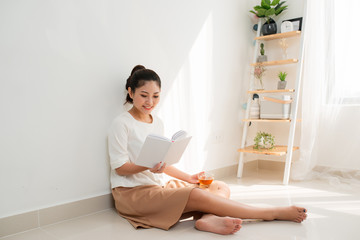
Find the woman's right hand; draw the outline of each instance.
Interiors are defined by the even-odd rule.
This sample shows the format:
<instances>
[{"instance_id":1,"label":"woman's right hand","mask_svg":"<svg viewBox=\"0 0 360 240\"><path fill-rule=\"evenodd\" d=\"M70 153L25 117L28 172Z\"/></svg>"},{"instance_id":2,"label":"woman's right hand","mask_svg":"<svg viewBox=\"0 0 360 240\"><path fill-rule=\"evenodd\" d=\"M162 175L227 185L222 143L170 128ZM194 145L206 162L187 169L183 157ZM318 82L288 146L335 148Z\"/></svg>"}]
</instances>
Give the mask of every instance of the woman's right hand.
<instances>
[{"instance_id":1,"label":"woman's right hand","mask_svg":"<svg viewBox=\"0 0 360 240\"><path fill-rule=\"evenodd\" d=\"M148 169L153 173L158 173L156 174L162 173L164 172L166 165L166 163L164 163L161 167L162 162L160 162L152 168Z\"/></svg>"},{"instance_id":2,"label":"woman's right hand","mask_svg":"<svg viewBox=\"0 0 360 240\"><path fill-rule=\"evenodd\" d=\"M199 176L205 172L203 171L196 174L192 175L190 175L188 180L186 180L190 183L195 184L199 183Z\"/></svg>"}]
</instances>

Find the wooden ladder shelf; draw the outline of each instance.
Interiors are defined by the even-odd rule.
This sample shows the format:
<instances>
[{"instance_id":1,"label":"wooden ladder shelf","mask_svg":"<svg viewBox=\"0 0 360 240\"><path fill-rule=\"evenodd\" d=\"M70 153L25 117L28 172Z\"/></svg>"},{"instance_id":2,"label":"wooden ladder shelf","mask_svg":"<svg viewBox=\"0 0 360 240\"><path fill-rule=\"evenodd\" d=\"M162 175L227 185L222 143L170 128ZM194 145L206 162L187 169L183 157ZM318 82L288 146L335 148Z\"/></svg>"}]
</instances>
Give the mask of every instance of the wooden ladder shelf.
<instances>
[{"instance_id":1,"label":"wooden ladder shelf","mask_svg":"<svg viewBox=\"0 0 360 240\"><path fill-rule=\"evenodd\" d=\"M294 140L296 123L300 120L294 121L297 118L298 102L301 83L302 63L304 48L303 44L304 40L304 35L299 31L295 31L270 35L264 36L260 36L260 27L257 32L257 36L255 38L255 46L252 66L262 65L265 66L277 66L287 64L293 64L296 68L296 74L295 89L269 90L258 90L254 89L254 83L255 79L253 75L250 80L250 89L247 91L248 95L247 108L245 116L243 120L244 124L242 139L240 148L238 150L240 153L239 160L239 164L237 176L242 177L244 161L244 153L269 155L278 156L286 156L283 184L288 184L289 180L292 157L294 151L299 149L299 147L294 146ZM278 94L289 93L293 95L293 101L291 104L291 119L253 119L249 118L250 112L250 106L253 93L254 94L268 94L266 93ZM287 145L278 145L271 149L254 149L253 146L246 146L248 128L251 122L255 122L259 124L266 123L290 123L288 141ZM256 61L259 48L259 42L264 41L269 41L279 39L289 38L292 37L301 37L300 44L299 58L295 58L257 63ZM258 26L261 26L261 18L258 23Z\"/></svg>"}]
</instances>

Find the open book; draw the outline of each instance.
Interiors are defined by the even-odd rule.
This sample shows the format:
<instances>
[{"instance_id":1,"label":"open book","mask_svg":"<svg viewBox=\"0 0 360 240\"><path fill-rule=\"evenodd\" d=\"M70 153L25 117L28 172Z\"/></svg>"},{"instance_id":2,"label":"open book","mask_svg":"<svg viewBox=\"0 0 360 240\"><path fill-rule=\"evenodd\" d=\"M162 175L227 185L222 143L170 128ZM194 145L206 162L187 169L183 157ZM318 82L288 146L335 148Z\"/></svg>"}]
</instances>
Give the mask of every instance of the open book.
<instances>
[{"instance_id":1,"label":"open book","mask_svg":"<svg viewBox=\"0 0 360 240\"><path fill-rule=\"evenodd\" d=\"M134 162L137 165L153 168L157 164L160 162L167 163L165 164L170 165L176 163L179 161L186 148L188 144L191 139L191 136L187 136L187 132L180 130L173 135L171 139L161 136L152 134L148 135L146 139L138 157Z\"/></svg>"}]
</instances>

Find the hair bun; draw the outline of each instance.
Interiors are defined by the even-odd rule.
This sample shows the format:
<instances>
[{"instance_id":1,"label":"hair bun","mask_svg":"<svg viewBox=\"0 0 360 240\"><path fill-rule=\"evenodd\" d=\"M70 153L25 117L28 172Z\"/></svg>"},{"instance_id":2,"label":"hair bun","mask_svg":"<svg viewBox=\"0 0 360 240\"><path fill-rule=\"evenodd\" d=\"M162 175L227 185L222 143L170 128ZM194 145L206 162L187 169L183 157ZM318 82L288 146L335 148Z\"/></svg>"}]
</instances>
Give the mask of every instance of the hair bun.
<instances>
[{"instance_id":1,"label":"hair bun","mask_svg":"<svg viewBox=\"0 0 360 240\"><path fill-rule=\"evenodd\" d=\"M131 83L130 85L132 75L137 71L143 69L147 69L142 65L136 65L132 70L130 75L127 80L126 83L125 89L126 89L127 91L128 87L130 87Z\"/></svg>"},{"instance_id":2,"label":"hair bun","mask_svg":"<svg viewBox=\"0 0 360 240\"><path fill-rule=\"evenodd\" d=\"M142 69L147 69L142 65L137 65L132 69L131 74L130 76L134 74L134 72L135 72Z\"/></svg>"}]
</instances>

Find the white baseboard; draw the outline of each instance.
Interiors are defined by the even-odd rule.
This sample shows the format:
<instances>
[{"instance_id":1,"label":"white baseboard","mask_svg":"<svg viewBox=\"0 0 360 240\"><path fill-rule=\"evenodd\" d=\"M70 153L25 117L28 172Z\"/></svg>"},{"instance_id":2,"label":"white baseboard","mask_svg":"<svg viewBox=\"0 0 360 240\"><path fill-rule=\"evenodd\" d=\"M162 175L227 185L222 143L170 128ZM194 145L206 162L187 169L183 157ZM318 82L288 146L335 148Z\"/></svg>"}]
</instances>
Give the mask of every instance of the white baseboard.
<instances>
[{"instance_id":1,"label":"white baseboard","mask_svg":"<svg viewBox=\"0 0 360 240\"><path fill-rule=\"evenodd\" d=\"M82 200L64 204L47 208L37 210L4 218L0 218L0 238L6 236L18 233L63 221L82 216L105 210L107 209L114 208L114 202L111 193L104 195Z\"/></svg>"},{"instance_id":2,"label":"white baseboard","mask_svg":"<svg viewBox=\"0 0 360 240\"><path fill-rule=\"evenodd\" d=\"M231 176L236 176L237 170L237 166L239 165L235 164L237 165L233 165L217 169L215 169L208 172L211 172L213 174L215 179L220 179L225 178Z\"/></svg>"}]
</instances>

